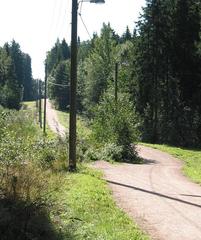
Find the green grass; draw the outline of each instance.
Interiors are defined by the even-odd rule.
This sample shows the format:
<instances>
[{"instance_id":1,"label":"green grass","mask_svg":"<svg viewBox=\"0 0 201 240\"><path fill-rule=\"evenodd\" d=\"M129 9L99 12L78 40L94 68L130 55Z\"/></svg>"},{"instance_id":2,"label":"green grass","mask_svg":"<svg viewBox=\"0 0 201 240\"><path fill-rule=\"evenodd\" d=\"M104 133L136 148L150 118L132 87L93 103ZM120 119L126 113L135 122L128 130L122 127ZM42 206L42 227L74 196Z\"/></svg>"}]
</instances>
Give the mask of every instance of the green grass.
<instances>
[{"instance_id":1,"label":"green grass","mask_svg":"<svg viewBox=\"0 0 201 240\"><path fill-rule=\"evenodd\" d=\"M88 137L91 133L91 131L87 126L85 122L80 115L79 117L78 115L77 120L77 129L78 135L80 138L84 138L84 139L88 138ZM62 111L60 111L56 110L57 115L61 124L66 128L68 129L69 127L69 113Z\"/></svg>"},{"instance_id":2,"label":"green grass","mask_svg":"<svg viewBox=\"0 0 201 240\"><path fill-rule=\"evenodd\" d=\"M64 190L62 196L59 195L60 202L63 201L63 208L61 216L62 222L67 222L69 225L69 217L73 225L72 226L71 239L74 240L119 240L117 239L126 240L145 240L149 238L140 231L138 227L134 224L132 220L116 206L108 189L105 181L101 180L101 175L93 170L85 168L78 173L67 175L64 185ZM68 229L67 234L69 234L69 226L65 229Z\"/></svg>"},{"instance_id":3,"label":"green grass","mask_svg":"<svg viewBox=\"0 0 201 240\"><path fill-rule=\"evenodd\" d=\"M186 149L182 148L165 145L153 144L145 144L143 143L142 145L148 146L168 153L174 156L179 159L183 160L184 162L183 170L185 175L187 176L195 182L201 184L201 150Z\"/></svg>"},{"instance_id":4,"label":"green grass","mask_svg":"<svg viewBox=\"0 0 201 240\"><path fill-rule=\"evenodd\" d=\"M38 120L38 109L36 107L36 101L25 101L27 102L23 102L23 107L25 110L26 111L31 111L33 113L34 117L36 120L37 122ZM55 139L57 136L57 134L52 131L51 130L46 122L46 135L48 138L49 139ZM42 123L43 121L43 117L44 111L43 106L44 108L43 99L42 101ZM40 130L43 131L43 129Z\"/></svg>"},{"instance_id":5,"label":"green grass","mask_svg":"<svg viewBox=\"0 0 201 240\"><path fill-rule=\"evenodd\" d=\"M23 104L27 109L28 110L35 110L36 108L36 101L25 101L27 102L23 102Z\"/></svg>"},{"instance_id":6,"label":"green grass","mask_svg":"<svg viewBox=\"0 0 201 240\"><path fill-rule=\"evenodd\" d=\"M102 175L98 172L83 165L82 167L78 166L78 173L70 174L64 171L60 171L52 174L48 179L50 196L47 197L52 203L50 210L50 218L55 230L55 240L115 240L119 239L124 240L145 240L149 238L144 234L139 229L125 213L117 207L114 201L105 181L101 179ZM83 120L79 117L78 122L78 131L81 136L87 137L90 133L90 131L85 124ZM62 124L66 127L68 127L68 115L67 113L56 111ZM28 103L28 107L35 111L35 107L34 103Z\"/></svg>"}]
</instances>

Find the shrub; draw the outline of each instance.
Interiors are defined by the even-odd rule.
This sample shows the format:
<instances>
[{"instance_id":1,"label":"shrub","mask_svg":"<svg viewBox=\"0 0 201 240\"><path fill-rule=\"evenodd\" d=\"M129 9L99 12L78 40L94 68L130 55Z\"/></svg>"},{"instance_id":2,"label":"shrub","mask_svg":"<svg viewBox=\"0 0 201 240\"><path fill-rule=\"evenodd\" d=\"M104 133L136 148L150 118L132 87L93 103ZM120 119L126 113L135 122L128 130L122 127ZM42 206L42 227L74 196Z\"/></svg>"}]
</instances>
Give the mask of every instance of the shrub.
<instances>
[{"instance_id":1,"label":"shrub","mask_svg":"<svg viewBox=\"0 0 201 240\"><path fill-rule=\"evenodd\" d=\"M121 161L123 157L122 154L123 151L122 146L117 145L114 143L107 143L109 144L105 144L103 148L101 150L99 154L99 159L107 161L110 160L108 161L113 161L113 160L117 161Z\"/></svg>"},{"instance_id":2,"label":"shrub","mask_svg":"<svg viewBox=\"0 0 201 240\"><path fill-rule=\"evenodd\" d=\"M57 161L66 153L65 144L57 140L51 141L47 139L43 139L41 134L33 120L32 115L23 111L18 111L6 110L0 107L0 239L18 240L27 239L56 239L54 229L52 226L48 212L50 204L53 205L54 201L51 194L54 190L60 186L60 182L52 171L57 163L57 168L61 168L61 162L58 167Z\"/></svg>"},{"instance_id":3,"label":"shrub","mask_svg":"<svg viewBox=\"0 0 201 240\"><path fill-rule=\"evenodd\" d=\"M128 161L134 161L136 158L135 146L133 144L137 139L138 135L137 126L137 117L135 113L135 110L127 95L123 95L119 98L118 103L115 103L113 96L108 93L104 95L103 99L96 109L96 113L92 128L93 130L92 140L94 140L98 143L100 147L107 149L111 151L113 146L114 147L113 151L115 152L118 148L118 158L121 156L119 160ZM108 143L110 145L104 145ZM120 148L121 150L121 155L120 152Z\"/></svg>"}]
</instances>

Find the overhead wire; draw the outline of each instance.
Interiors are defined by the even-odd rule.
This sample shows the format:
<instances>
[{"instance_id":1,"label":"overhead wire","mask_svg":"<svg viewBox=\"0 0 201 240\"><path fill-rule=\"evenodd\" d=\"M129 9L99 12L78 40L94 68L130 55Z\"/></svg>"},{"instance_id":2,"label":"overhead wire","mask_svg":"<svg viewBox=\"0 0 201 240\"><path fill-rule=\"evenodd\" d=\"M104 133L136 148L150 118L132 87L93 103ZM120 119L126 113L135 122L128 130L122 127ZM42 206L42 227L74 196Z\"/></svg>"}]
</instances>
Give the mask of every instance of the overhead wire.
<instances>
[{"instance_id":1,"label":"overhead wire","mask_svg":"<svg viewBox=\"0 0 201 240\"><path fill-rule=\"evenodd\" d=\"M79 14L81 21L90 39L91 41L92 39L92 38L86 25L83 19L81 14Z\"/></svg>"},{"instance_id":2,"label":"overhead wire","mask_svg":"<svg viewBox=\"0 0 201 240\"><path fill-rule=\"evenodd\" d=\"M51 42L56 34L55 33L55 29L57 29L58 21L59 21L57 16L59 11L60 11L61 5L61 0L59 2L59 6L58 3L58 1L56 0L54 0L54 2L52 12L51 22L49 30L49 36L48 34L49 38L50 36ZM55 39L54 40L55 42Z\"/></svg>"},{"instance_id":3,"label":"overhead wire","mask_svg":"<svg viewBox=\"0 0 201 240\"><path fill-rule=\"evenodd\" d=\"M54 1L51 17L51 21L49 27L49 31L47 32L49 32L48 36L50 36L52 32L52 27L54 24L53 25L55 17L55 13L56 11L55 10L57 6L56 2L57 4L57 1L55 0Z\"/></svg>"},{"instance_id":4,"label":"overhead wire","mask_svg":"<svg viewBox=\"0 0 201 240\"><path fill-rule=\"evenodd\" d=\"M59 32L58 36L61 36L62 34L62 32L66 25L67 14L67 10L65 6L64 8L63 14L62 18L62 21L59 28L59 30L58 34Z\"/></svg>"},{"instance_id":5,"label":"overhead wire","mask_svg":"<svg viewBox=\"0 0 201 240\"><path fill-rule=\"evenodd\" d=\"M64 3L64 0L59 0L59 6L58 4L59 9L58 7L58 12L57 17L58 15L57 20L55 26L55 31L57 38L59 38L58 33L59 35L58 29L61 27L59 27L61 23L61 21L64 22L60 19L62 19L62 13L61 15Z\"/></svg>"},{"instance_id":6,"label":"overhead wire","mask_svg":"<svg viewBox=\"0 0 201 240\"><path fill-rule=\"evenodd\" d=\"M71 85L59 84L58 84L48 81L48 85L49 84L57 86L64 87L65 88L70 86Z\"/></svg>"},{"instance_id":7,"label":"overhead wire","mask_svg":"<svg viewBox=\"0 0 201 240\"><path fill-rule=\"evenodd\" d=\"M53 30L58 29L58 25L59 27L59 36L57 35L59 37L61 34L63 26L65 26L66 13L67 13L66 9L64 6L65 12L64 10L62 15L61 13L63 8L64 1L62 0L60 0L60 4L58 6L56 3L57 1L55 0L54 5L53 13L53 17L51 21L51 26L53 25L55 18L55 11L59 10L57 11L61 14L59 14L59 17L54 25L54 28L52 28ZM82 16L82 9L83 1L84 0L80 1L80 7L78 13L78 14L83 25L90 39L92 40L92 38L89 31L87 26ZM57 86L67 88L65 87L69 87L69 85L62 84L58 84L50 81L48 81L49 84ZM64 20L61 20L62 19ZM58 31L57 32L58 34Z\"/></svg>"},{"instance_id":8,"label":"overhead wire","mask_svg":"<svg viewBox=\"0 0 201 240\"><path fill-rule=\"evenodd\" d=\"M91 41L92 39L92 38L87 26L82 16L82 10L83 0L80 2L80 9L78 14L83 25L90 39Z\"/></svg>"},{"instance_id":9,"label":"overhead wire","mask_svg":"<svg viewBox=\"0 0 201 240\"><path fill-rule=\"evenodd\" d=\"M62 4L60 10L60 19L57 30L59 31L57 31L57 35L60 39L62 37L63 39L62 33L63 31L66 27L66 20L68 15L67 12L68 9L66 5L66 0L62 0Z\"/></svg>"}]
</instances>

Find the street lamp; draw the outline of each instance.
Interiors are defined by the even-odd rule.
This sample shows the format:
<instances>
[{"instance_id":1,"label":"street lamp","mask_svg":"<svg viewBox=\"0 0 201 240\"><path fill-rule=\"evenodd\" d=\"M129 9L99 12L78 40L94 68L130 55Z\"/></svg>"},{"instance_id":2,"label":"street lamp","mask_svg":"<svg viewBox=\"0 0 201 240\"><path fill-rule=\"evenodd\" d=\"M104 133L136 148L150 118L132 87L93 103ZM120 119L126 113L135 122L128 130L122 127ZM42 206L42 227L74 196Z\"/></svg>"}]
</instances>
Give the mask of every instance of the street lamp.
<instances>
[{"instance_id":1,"label":"street lamp","mask_svg":"<svg viewBox=\"0 0 201 240\"><path fill-rule=\"evenodd\" d=\"M69 171L72 171L71 172L76 170L76 100L77 80L77 24L78 0L72 0L72 19L71 40L71 59L70 90L70 108L69 129ZM82 0L79 2L87 2L101 4L105 3L105 1L103 0L91 0L85 1L87 0Z\"/></svg>"}]
</instances>

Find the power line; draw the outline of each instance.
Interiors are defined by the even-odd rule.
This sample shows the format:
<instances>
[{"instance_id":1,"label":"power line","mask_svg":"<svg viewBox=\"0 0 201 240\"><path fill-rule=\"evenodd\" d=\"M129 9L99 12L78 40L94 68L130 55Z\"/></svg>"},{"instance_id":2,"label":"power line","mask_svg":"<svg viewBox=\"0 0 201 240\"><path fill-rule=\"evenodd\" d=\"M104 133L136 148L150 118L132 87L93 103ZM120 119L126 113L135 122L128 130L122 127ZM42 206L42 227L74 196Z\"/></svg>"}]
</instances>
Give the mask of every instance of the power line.
<instances>
[{"instance_id":1,"label":"power line","mask_svg":"<svg viewBox=\"0 0 201 240\"><path fill-rule=\"evenodd\" d=\"M49 30L49 35L53 41L54 38L54 42L56 40L55 37L58 38L59 38L60 33L63 25L64 25L64 18L65 18L63 9L67 10L66 9L64 6L65 2L64 1L66 0L58 0L60 1L54 0L53 10L52 13L51 24Z\"/></svg>"},{"instance_id":2,"label":"power line","mask_svg":"<svg viewBox=\"0 0 201 240\"><path fill-rule=\"evenodd\" d=\"M59 37L61 35L63 30L66 26L66 19L68 15L67 13L67 9L64 7L63 15L62 20L62 24L61 22L60 26L58 34L59 32Z\"/></svg>"},{"instance_id":3,"label":"power line","mask_svg":"<svg viewBox=\"0 0 201 240\"><path fill-rule=\"evenodd\" d=\"M82 10L83 0L80 1L80 6L79 13L78 14L85 29L90 39L92 40L92 38L86 24L85 24L84 20L82 16Z\"/></svg>"},{"instance_id":4,"label":"power line","mask_svg":"<svg viewBox=\"0 0 201 240\"><path fill-rule=\"evenodd\" d=\"M48 34L50 37L51 38L53 37L55 29L55 20L59 19L55 16L58 16L56 15L57 11L59 8L58 3L57 5L58 1L54 0L53 10L52 12L51 23L49 29L49 34ZM59 3L61 4L61 0Z\"/></svg>"},{"instance_id":5,"label":"power line","mask_svg":"<svg viewBox=\"0 0 201 240\"><path fill-rule=\"evenodd\" d=\"M59 39L59 37L60 33L63 26L64 26L64 22L65 16L66 6L65 2L67 1L63 0L60 0L60 3L58 11L59 17L57 19L56 29L56 33Z\"/></svg>"},{"instance_id":6,"label":"power line","mask_svg":"<svg viewBox=\"0 0 201 240\"><path fill-rule=\"evenodd\" d=\"M85 29L91 41L92 39L92 38L86 25L82 17L81 13L79 13L79 18L80 16L81 22L82 22Z\"/></svg>"},{"instance_id":7,"label":"power line","mask_svg":"<svg viewBox=\"0 0 201 240\"><path fill-rule=\"evenodd\" d=\"M58 84L48 81L49 84L57 86L64 87L65 88L70 86L71 85Z\"/></svg>"},{"instance_id":8,"label":"power line","mask_svg":"<svg viewBox=\"0 0 201 240\"><path fill-rule=\"evenodd\" d=\"M82 10L83 0L80 2L80 7L79 14L81 14Z\"/></svg>"},{"instance_id":9,"label":"power line","mask_svg":"<svg viewBox=\"0 0 201 240\"><path fill-rule=\"evenodd\" d=\"M49 26L49 35L48 33L49 37L52 31L52 27L54 22L55 16L55 11L57 4L56 6L57 1L54 1L53 10L51 16L51 22Z\"/></svg>"}]
</instances>

